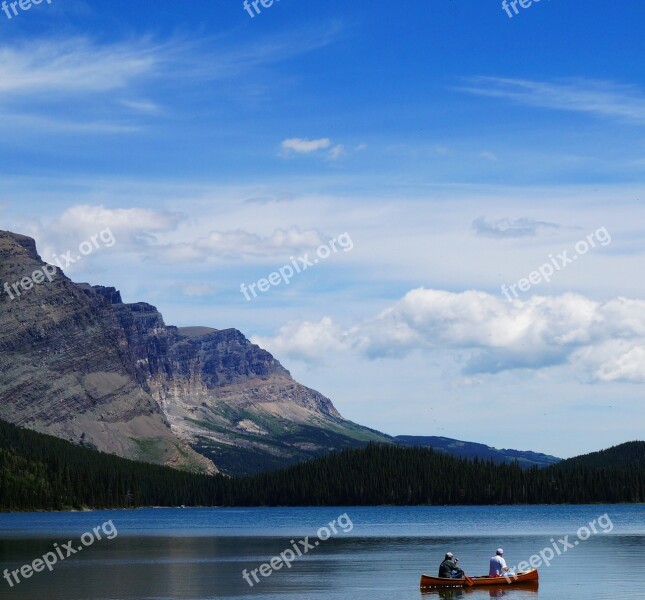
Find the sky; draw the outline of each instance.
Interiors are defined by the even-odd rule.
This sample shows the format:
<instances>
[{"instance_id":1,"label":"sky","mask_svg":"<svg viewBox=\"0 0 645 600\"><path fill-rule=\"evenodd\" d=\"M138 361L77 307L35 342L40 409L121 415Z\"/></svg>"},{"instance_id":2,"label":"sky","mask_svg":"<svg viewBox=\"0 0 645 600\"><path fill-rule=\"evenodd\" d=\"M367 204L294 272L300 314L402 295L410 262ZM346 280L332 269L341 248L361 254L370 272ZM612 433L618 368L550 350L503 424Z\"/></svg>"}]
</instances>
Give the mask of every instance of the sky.
<instances>
[{"instance_id":1,"label":"sky","mask_svg":"<svg viewBox=\"0 0 645 600\"><path fill-rule=\"evenodd\" d=\"M133 1L44 0L28 9L0 10L0 228L33 236L45 261L58 262L73 280L117 287L126 302L146 301L160 308L167 324L236 328L276 356L300 382L328 395L346 418L393 435L436 435L568 457L643 437L645 364L645 78L642 66L644 3L634 0L616 4L585 0L542 0L508 13L498 0L435 0L424 2L278 0L246 10L238 0Z\"/></svg>"}]
</instances>

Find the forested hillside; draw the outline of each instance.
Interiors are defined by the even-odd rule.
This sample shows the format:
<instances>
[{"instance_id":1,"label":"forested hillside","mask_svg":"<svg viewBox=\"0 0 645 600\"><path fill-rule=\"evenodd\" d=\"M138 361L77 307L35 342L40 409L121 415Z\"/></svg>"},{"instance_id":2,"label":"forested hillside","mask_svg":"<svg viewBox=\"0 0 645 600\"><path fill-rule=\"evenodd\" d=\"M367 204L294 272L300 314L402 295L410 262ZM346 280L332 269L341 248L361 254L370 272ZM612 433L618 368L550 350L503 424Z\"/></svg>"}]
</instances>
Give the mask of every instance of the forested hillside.
<instances>
[{"instance_id":1,"label":"forested hillside","mask_svg":"<svg viewBox=\"0 0 645 600\"><path fill-rule=\"evenodd\" d=\"M561 462L559 464L561 468L571 469L576 467L614 469L632 469L636 470L641 469L645 466L645 442L633 441L600 451L578 456Z\"/></svg>"},{"instance_id":2,"label":"forested hillside","mask_svg":"<svg viewBox=\"0 0 645 600\"><path fill-rule=\"evenodd\" d=\"M30 510L45 509L60 510L85 507L98 508L132 507L150 505L207 505L214 498L222 476L199 475L166 467L132 461L92 450L79 447L55 437L41 434L0 421L0 510Z\"/></svg>"},{"instance_id":3,"label":"forested hillside","mask_svg":"<svg viewBox=\"0 0 645 600\"><path fill-rule=\"evenodd\" d=\"M373 444L365 448L347 450L277 471L244 478L200 475L128 460L76 446L59 439L22 429L0 421L0 510L60 510L85 507L106 508L164 505L208 506L307 505L523 504L645 502L645 442L629 443L586 458L570 459L552 467L523 469L517 464L501 464L458 458L426 448L407 448L386 444ZM609 468L601 459L609 456Z\"/></svg>"},{"instance_id":4,"label":"forested hillside","mask_svg":"<svg viewBox=\"0 0 645 600\"><path fill-rule=\"evenodd\" d=\"M388 445L372 445L366 448L347 450L279 471L258 475L251 494L246 486L232 481L236 502L294 505L306 504L321 505L438 504L523 504L645 502L645 459L627 468L603 468L581 464L524 469L517 464L502 464L457 458L425 448L404 448ZM620 453L622 447L617 447L613 452ZM627 450L630 454L634 451L630 445ZM645 442L638 443L645 449Z\"/></svg>"}]
</instances>

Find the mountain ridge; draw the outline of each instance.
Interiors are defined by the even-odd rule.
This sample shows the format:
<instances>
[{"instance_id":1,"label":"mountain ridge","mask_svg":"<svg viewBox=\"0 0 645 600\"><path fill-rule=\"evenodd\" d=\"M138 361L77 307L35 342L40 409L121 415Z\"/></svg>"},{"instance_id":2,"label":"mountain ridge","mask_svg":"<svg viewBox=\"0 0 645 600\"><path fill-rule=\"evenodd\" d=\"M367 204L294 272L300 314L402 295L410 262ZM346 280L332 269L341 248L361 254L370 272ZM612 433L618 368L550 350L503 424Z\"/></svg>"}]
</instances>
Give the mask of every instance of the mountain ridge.
<instances>
[{"instance_id":1,"label":"mountain ridge","mask_svg":"<svg viewBox=\"0 0 645 600\"><path fill-rule=\"evenodd\" d=\"M0 297L0 417L18 425L53 434L76 443L144 460L154 452L159 462L183 468L215 472L214 465L173 434L157 403L138 384L125 338L106 303L89 296L57 267L45 264L38 253L33 239L0 230L0 279L4 284ZM13 295L5 290L14 282L22 282L46 267L51 276L18 293L15 287Z\"/></svg>"},{"instance_id":2,"label":"mountain ridge","mask_svg":"<svg viewBox=\"0 0 645 600\"><path fill-rule=\"evenodd\" d=\"M33 239L4 231L0 232L0 282L20 281L39 269L48 268L52 276L34 284L19 295L0 293L0 419L120 456L206 472L251 473L318 456L330 451L390 438L385 435L343 419L327 397L294 381L289 372L271 354L251 342L238 330L203 327L181 328L166 325L157 308L145 302L124 303L117 288L72 282L60 269L43 263Z\"/></svg>"},{"instance_id":3,"label":"mountain ridge","mask_svg":"<svg viewBox=\"0 0 645 600\"><path fill-rule=\"evenodd\" d=\"M421 436L399 435L394 437L395 442L405 446L430 447L438 451L465 458L478 458L482 460L492 460L495 464L499 464L517 461L523 468L529 468L533 466L544 467L559 463L562 459L542 453L531 451L522 451L511 449L499 449L481 443L471 442L438 436Z\"/></svg>"}]
</instances>

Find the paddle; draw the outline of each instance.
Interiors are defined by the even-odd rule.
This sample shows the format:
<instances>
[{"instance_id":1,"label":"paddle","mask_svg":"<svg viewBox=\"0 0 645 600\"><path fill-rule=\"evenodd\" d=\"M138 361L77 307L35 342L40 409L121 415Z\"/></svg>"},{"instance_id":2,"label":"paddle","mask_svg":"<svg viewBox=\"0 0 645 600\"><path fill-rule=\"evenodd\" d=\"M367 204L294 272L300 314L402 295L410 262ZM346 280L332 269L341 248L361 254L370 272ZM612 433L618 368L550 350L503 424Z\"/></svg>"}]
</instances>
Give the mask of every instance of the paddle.
<instances>
[{"instance_id":1,"label":"paddle","mask_svg":"<svg viewBox=\"0 0 645 600\"><path fill-rule=\"evenodd\" d=\"M470 587L474 586L474 582L471 577L467 576L464 572L464 576L466 584Z\"/></svg>"}]
</instances>

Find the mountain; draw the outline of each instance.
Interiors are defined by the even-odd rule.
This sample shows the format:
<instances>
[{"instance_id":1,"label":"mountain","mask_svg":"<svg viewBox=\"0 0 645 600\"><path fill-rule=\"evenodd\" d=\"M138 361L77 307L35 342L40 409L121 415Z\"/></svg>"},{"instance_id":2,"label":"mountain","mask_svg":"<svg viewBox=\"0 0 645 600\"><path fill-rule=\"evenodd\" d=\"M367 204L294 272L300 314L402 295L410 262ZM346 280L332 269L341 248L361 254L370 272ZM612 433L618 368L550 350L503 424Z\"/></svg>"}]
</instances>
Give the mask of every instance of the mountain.
<instances>
[{"instance_id":1,"label":"mountain","mask_svg":"<svg viewBox=\"0 0 645 600\"><path fill-rule=\"evenodd\" d=\"M451 455L466 458L478 458L484 460L491 460L496 464L516 462L525 469L533 466L544 467L561 462L559 458L545 454L528 451L521 451L509 449L497 449L483 444L463 441L443 437L427 436L411 436L401 435L394 438L396 444L411 447L419 446L424 447L430 447L438 451L447 453Z\"/></svg>"},{"instance_id":2,"label":"mountain","mask_svg":"<svg viewBox=\"0 0 645 600\"><path fill-rule=\"evenodd\" d=\"M245 474L282 466L342 448L390 439L386 436L343 419L327 397L296 382L279 362L236 330L201 327L178 328L166 325L156 308L144 302L125 304L116 288L73 283L61 270L42 262L32 238L0 231L0 383L0 419L119 456L201 471Z\"/></svg>"},{"instance_id":3,"label":"mountain","mask_svg":"<svg viewBox=\"0 0 645 600\"><path fill-rule=\"evenodd\" d=\"M205 327L179 328L165 325L162 317L155 307L144 303L124 304L115 288L84 285L87 294L100 297L110 304L125 333L139 379L161 407L174 432L201 454L211 459L224 472L232 474L250 474L317 456L338 449L373 441L387 441L387 436L344 420L327 397L296 382L289 373L271 354L252 343L239 331L231 328L221 330Z\"/></svg>"},{"instance_id":4,"label":"mountain","mask_svg":"<svg viewBox=\"0 0 645 600\"><path fill-rule=\"evenodd\" d=\"M97 296L88 294L64 275L60 269L45 265L38 254L33 239L8 232L0 232L0 405L0 418L14 424L49 433L70 441L122 456L166 464L182 468L214 472L215 466L174 434L158 403L146 389L145 382L137 370L126 336L109 304Z\"/></svg>"}]
</instances>

